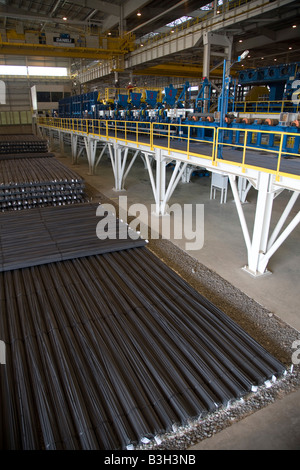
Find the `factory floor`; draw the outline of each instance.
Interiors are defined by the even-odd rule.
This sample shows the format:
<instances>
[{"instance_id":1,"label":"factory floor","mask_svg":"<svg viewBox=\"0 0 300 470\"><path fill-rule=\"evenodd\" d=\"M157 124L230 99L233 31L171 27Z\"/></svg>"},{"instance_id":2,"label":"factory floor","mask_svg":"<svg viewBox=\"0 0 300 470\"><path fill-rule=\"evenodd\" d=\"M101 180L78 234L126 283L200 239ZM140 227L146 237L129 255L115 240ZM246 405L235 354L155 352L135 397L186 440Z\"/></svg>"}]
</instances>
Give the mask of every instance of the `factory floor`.
<instances>
[{"instance_id":1,"label":"factory floor","mask_svg":"<svg viewBox=\"0 0 300 470\"><path fill-rule=\"evenodd\" d=\"M300 233L298 226L269 261L268 268L271 274L256 279L241 269L247 262L246 249L239 220L230 187L228 187L227 201L224 205L220 203L220 192L217 192L215 199L210 199L211 176L201 177L194 175L189 183L179 183L168 204L204 204L204 243L201 249L188 251L189 255L233 285L285 323L294 329L300 332L299 291ZM252 450L300 450L300 389L273 403L190 448L190 450L233 450L237 449ZM66 149L64 156L57 153L57 158L66 165L71 167L85 179L86 183L117 204L120 196L127 196L127 208L136 203L143 203L148 209L148 218L152 214L154 199L148 173L141 158L136 160L125 182L125 191L119 192L113 191L114 181L111 164L108 157L103 157L93 176L89 175L86 158L81 157L77 165L72 165L69 151ZM288 191L284 191L274 200L271 228L275 225L291 196ZM257 192L252 188L243 207L251 234L254 217ZM178 240L170 238L173 244L184 250L187 240ZM288 221L299 211L299 201L296 202ZM167 173L170 177L172 169L168 168ZM143 222L148 223L144 216ZM291 355L293 351L291 343Z\"/></svg>"}]
</instances>

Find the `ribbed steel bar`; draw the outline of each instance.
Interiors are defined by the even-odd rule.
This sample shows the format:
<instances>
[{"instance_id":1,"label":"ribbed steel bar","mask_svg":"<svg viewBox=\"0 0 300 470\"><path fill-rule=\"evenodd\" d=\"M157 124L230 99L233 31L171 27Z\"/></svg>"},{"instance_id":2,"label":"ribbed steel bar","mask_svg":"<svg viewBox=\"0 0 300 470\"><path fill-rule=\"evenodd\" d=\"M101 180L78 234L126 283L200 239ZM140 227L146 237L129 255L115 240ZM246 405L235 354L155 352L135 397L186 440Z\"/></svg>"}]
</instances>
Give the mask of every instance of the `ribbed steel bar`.
<instances>
[{"instance_id":1,"label":"ribbed steel bar","mask_svg":"<svg viewBox=\"0 0 300 470\"><path fill-rule=\"evenodd\" d=\"M61 205L72 204L76 202L82 202L86 200L85 193L85 185L83 180L73 171L66 167L54 158L40 157L34 158L0 159L0 210L4 211L11 210L18 210L36 207L43 207L51 205Z\"/></svg>"},{"instance_id":2,"label":"ribbed steel bar","mask_svg":"<svg viewBox=\"0 0 300 470\"><path fill-rule=\"evenodd\" d=\"M30 211L8 212L1 214L0 221L0 271L16 269L85 256L125 249L131 247L144 246L146 242L140 238L136 240L130 238L127 225L116 218L114 226L111 224L106 233L107 238L101 241L96 234L97 224L104 218L96 215L98 204L82 203L71 206L49 207L41 208Z\"/></svg>"},{"instance_id":3,"label":"ribbed steel bar","mask_svg":"<svg viewBox=\"0 0 300 470\"><path fill-rule=\"evenodd\" d=\"M150 438L171 429L174 423L185 423L191 418L201 416L249 392L252 386L284 373L284 366L271 355L221 311L211 304L149 251L143 247L0 273L0 297L1 307L0 324L1 338L7 345L7 365L1 368L1 387L2 405L5 410L0 434L3 448L88 449L121 449L131 443L136 444L145 436Z\"/></svg>"},{"instance_id":4,"label":"ribbed steel bar","mask_svg":"<svg viewBox=\"0 0 300 470\"><path fill-rule=\"evenodd\" d=\"M12 154L41 153L48 153L48 145L47 140L41 138L37 136L31 135L0 135L0 160L3 156Z\"/></svg>"}]
</instances>

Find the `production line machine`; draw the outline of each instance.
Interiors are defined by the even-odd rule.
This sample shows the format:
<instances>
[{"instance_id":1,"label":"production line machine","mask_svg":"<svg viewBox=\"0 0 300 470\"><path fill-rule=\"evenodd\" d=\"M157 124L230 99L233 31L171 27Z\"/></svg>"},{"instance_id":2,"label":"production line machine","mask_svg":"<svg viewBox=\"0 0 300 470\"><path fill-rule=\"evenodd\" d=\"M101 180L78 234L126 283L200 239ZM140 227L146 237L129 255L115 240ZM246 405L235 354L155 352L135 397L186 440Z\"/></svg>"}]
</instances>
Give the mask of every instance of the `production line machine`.
<instances>
[{"instance_id":1,"label":"production line machine","mask_svg":"<svg viewBox=\"0 0 300 470\"><path fill-rule=\"evenodd\" d=\"M188 134L195 140L204 141L211 141L214 134L212 128L224 127L229 130L223 133L224 142L234 145L239 143L240 135L247 130L247 145L269 150L278 148L278 141L276 137L279 132L298 134L290 138L285 138L283 142L283 150L286 155L299 153L300 139L300 63L245 70L239 73L238 79L232 79L228 76L228 92L225 96L225 88L223 83L222 91L219 96L217 110L213 110L212 103L216 104L216 95L212 93L211 83L204 76L196 97L192 98L190 83L186 82L180 91L171 84L162 91L158 89L142 89L138 88L122 89L111 89L112 93L106 95L106 99L102 100L98 91L91 92L66 98L60 101L58 113L59 117L108 120L133 121L144 122L147 129L147 123L156 122L160 127L163 135L164 124L176 124L172 130L180 138L186 138ZM222 120L221 109L222 94L225 102ZM266 132L256 133L257 130ZM235 129L233 133L230 129Z\"/></svg>"}]
</instances>

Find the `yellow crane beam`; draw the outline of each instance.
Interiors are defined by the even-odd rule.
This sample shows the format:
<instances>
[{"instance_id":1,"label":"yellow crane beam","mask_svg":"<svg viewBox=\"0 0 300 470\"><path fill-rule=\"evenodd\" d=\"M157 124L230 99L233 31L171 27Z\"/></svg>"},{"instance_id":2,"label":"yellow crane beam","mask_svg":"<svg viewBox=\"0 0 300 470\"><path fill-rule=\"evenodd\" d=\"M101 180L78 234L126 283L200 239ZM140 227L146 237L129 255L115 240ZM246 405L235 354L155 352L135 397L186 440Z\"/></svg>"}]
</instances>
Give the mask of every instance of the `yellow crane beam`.
<instances>
[{"instance_id":1,"label":"yellow crane beam","mask_svg":"<svg viewBox=\"0 0 300 470\"><path fill-rule=\"evenodd\" d=\"M154 66L141 69L134 70L134 75L144 75L161 76L165 76L193 78L203 78L203 67L199 65L190 64L170 63L163 63ZM213 78L222 78L223 71L222 66L212 71L210 75ZM234 76L236 72L232 71L232 75Z\"/></svg>"},{"instance_id":2,"label":"yellow crane beam","mask_svg":"<svg viewBox=\"0 0 300 470\"><path fill-rule=\"evenodd\" d=\"M29 56L61 57L96 59L109 59L118 56L124 55L128 51L123 49L110 49L96 48L76 47L56 46L41 44L14 43L6 42L0 42L0 54L8 55Z\"/></svg>"}]
</instances>

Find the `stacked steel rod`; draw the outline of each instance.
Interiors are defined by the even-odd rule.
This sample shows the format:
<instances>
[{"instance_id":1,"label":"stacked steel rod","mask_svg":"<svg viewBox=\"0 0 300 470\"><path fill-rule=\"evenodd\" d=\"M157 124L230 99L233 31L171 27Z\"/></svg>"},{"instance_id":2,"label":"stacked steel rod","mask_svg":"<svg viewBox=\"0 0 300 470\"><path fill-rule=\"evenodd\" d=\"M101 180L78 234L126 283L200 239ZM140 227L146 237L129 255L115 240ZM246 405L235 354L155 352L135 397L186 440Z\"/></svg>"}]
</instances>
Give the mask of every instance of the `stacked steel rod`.
<instances>
[{"instance_id":1,"label":"stacked steel rod","mask_svg":"<svg viewBox=\"0 0 300 470\"><path fill-rule=\"evenodd\" d=\"M144 241L120 237L120 223L115 238L109 228L108 238L99 240L96 234L96 206L90 203L63 207L47 207L34 210L0 214L0 340L5 348L5 361L0 364L0 449L52 449L101 450L122 449L170 430L177 424L185 424L247 394L253 387L284 373L285 367L223 313L193 289L146 248ZM59 191L61 197L81 195L82 180L52 158L0 159L0 198L15 197L1 203L18 202L22 208L54 203ZM36 204L28 201L35 198Z\"/></svg>"},{"instance_id":2,"label":"stacked steel rod","mask_svg":"<svg viewBox=\"0 0 300 470\"><path fill-rule=\"evenodd\" d=\"M14 155L15 154L38 153L48 153L48 147L47 140L38 137L33 135L0 135L0 158L8 154Z\"/></svg>"},{"instance_id":3,"label":"stacked steel rod","mask_svg":"<svg viewBox=\"0 0 300 470\"><path fill-rule=\"evenodd\" d=\"M131 238L130 233L131 229L124 223L115 217L110 220L110 228L106 226L106 216L97 216L97 204L86 203L54 207L41 208L31 211L5 212L0 216L0 271L6 271L84 256L122 250L131 247L144 246L146 242L139 237ZM104 227L102 239L97 238L96 229L100 222Z\"/></svg>"},{"instance_id":4,"label":"stacked steel rod","mask_svg":"<svg viewBox=\"0 0 300 470\"><path fill-rule=\"evenodd\" d=\"M10 137L0 139L0 211L26 209L36 207L44 207L50 205L60 205L71 204L75 202L81 202L85 200L84 189L84 181L73 171L69 169L55 159L52 154L47 152L46 141L34 137L24 136L8 136Z\"/></svg>"},{"instance_id":5,"label":"stacked steel rod","mask_svg":"<svg viewBox=\"0 0 300 470\"><path fill-rule=\"evenodd\" d=\"M122 251L0 273L0 330L6 345L6 365L1 367L1 399L3 412L0 439L3 448L16 449L74 449L78 450L121 449L172 430L174 425L187 424L189 420L215 411L221 406L248 393L252 387L284 372L284 367L236 324L189 286L146 248L142 247Z\"/></svg>"}]
</instances>

